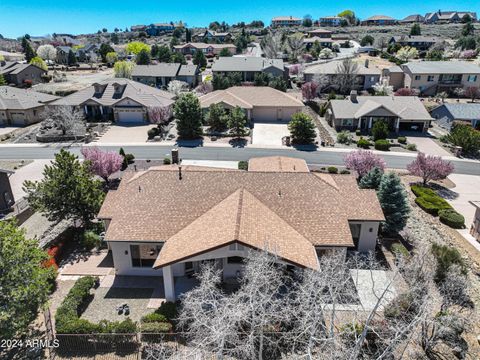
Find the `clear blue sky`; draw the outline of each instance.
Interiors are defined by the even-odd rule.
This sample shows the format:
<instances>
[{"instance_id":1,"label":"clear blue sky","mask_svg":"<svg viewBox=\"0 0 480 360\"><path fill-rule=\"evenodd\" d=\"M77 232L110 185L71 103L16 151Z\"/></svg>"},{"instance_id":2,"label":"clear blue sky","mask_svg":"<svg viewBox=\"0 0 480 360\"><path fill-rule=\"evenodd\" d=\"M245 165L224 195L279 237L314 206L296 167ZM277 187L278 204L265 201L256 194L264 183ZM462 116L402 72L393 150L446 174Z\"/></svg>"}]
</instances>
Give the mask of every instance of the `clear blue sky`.
<instances>
[{"instance_id":1,"label":"clear blue sky","mask_svg":"<svg viewBox=\"0 0 480 360\"><path fill-rule=\"evenodd\" d=\"M233 23L240 21L262 20L268 25L272 16L289 15L301 17L309 13L315 20L321 16L334 15L345 9L353 9L361 19L376 14L388 15L397 18L402 18L410 14L419 13L423 15L427 12L438 10L466 10L480 12L480 0L455 1L451 0L398 0L394 1L378 0L315 0L275 0L240 1L210 0L201 1L181 0L126 1L120 0L76 0L0 0L0 34L6 37L17 37L26 33L33 35L42 35L54 33L91 33L105 27L110 30L116 27L124 29L133 25L182 20L190 26L204 26L215 20Z\"/></svg>"}]
</instances>

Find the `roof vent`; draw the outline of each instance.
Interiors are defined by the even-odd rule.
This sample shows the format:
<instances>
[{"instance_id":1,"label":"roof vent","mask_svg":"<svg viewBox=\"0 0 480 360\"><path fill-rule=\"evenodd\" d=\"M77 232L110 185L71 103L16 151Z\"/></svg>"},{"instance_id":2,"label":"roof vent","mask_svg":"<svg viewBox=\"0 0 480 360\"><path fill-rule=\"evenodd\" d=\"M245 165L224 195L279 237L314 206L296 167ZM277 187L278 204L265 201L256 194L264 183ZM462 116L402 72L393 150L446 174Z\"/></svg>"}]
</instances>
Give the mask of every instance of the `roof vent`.
<instances>
[{"instance_id":1,"label":"roof vent","mask_svg":"<svg viewBox=\"0 0 480 360\"><path fill-rule=\"evenodd\" d=\"M350 98L351 102L355 102L354 103L358 102L357 96L357 92L356 90L352 90L350 93Z\"/></svg>"},{"instance_id":2,"label":"roof vent","mask_svg":"<svg viewBox=\"0 0 480 360\"><path fill-rule=\"evenodd\" d=\"M179 165L178 170L179 180L182 180L182 167L180 166Z\"/></svg>"}]
</instances>

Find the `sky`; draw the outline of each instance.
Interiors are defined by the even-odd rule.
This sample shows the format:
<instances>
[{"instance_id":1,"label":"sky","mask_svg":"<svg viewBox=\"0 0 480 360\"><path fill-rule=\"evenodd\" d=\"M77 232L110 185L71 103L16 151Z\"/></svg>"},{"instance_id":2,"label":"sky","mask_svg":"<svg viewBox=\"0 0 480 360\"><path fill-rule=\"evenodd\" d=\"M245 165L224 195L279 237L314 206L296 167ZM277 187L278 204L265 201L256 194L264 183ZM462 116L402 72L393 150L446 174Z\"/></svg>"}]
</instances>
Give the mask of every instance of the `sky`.
<instances>
[{"instance_id":1,"label":"sky","mask_svg":"<svg viewBox=\"0 0 480 360\"><path fill-rule=\"evenodd\" d=\"M189 26L206 26L214 20L232 23L242 21L263 20L267 26L273 16L293 16L302 17L308 14L314 19L324 16L335 15L345 9L352 9L361 19L372 15L381 14L400 19L411 14L423 14L440 9L444 10L475 11L480 13L480 0L455 1L451 0L404 0L400 1L376 0L300 0L296 1L288 0L245 0L241 1L209 0L202 1L180 0L162 0L152 1L132 0L128 1L120 0L76 0L0 0L0 34L6 37L15 38L27 33L33 36L38 36L55 33L68 33L72 34L91 33L106 27L110 32L116 27L124 29L133 25L175 21L181 20Z\"/></svg>"}]
</instances>

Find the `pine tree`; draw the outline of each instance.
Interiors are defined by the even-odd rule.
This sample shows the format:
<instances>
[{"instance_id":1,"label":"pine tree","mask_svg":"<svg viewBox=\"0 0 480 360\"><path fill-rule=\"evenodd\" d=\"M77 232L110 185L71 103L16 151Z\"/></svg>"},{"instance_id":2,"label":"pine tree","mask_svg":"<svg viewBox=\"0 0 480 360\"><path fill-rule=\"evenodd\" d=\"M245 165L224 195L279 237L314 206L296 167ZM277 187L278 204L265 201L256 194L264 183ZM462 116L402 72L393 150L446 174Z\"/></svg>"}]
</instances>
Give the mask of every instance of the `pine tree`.
<instances>
[{"instance_id":1,"label":"pine tree","mask_svg":"<svg viewBox=\"0 0 480 360\"><path fill-rule=\"evenodd\" d=\"M196 51L193 59L193 63L201 68L202 68L206 67L207 63L207 61L203 52L201 51Z\"/></svg>"},{"instance_id":2,"label":"pine tree","mask_svg":"<svg viewBox=\"0 0 480 360\"><path fill-rule=\"evenodd\" d=\"M26 37L25 36L22 40L22 46L25 54L25 58L28 63L35 57L36 57L36 53L31 46L30 42L28 41Z\"/></svg>"},{"instance_id":3,"label":"pine tree","mask_svg":"<svg viewBox=\"0 0 480 360\"><path fill-rule=\"evenodd\" d=\"M144 49L143 49L137 54L136 61L137 65L149 65L151 62L150 52L148 50Z\"/></svg>"},{"instance_id":4,"label":"pine tree","mask_svg":"<svg viewBox=\"0 0 480 360\"><path fill-rule=\"evenodd\" d=\"M174 106L174 114L177 121L177 131L180 138L187 139L195 139L202 135L202 113L199 100L194 93L187 93L180 96Z\"/></svg>"},{"instance_id":5,"label":"pine tree","mask_svg":"<svg viewBox=\"0 0 480 360\"><path fill-rule=\"evenodd\" d=\"M228 126L232 135L236 137L244 136L245 134L245 129L247 122L247 117L244 110L240 107L236 106L230 113L228 120Z\"/></svg>"},{"instance_id":6,"label":"pine tree","mask_svg":"<svg viewBox=\"0 0 480 360\"><path fill-rule=\"evenodd\" d=\"M361 178L359 185L360 189L373 189L378 190L380 184L383 176L383 170L377 167L374 167L371 171Z\"/></svg>"},{"instance_id":7,"label":"pine tree","mask_svg":"<svg viewBox=\"0 0 480 360\"><path fill-rule=\"evenodd\" d=\"M410 210L406 192L398 176L395 173L391 172L390 173L383 175L377 195L386 219L382 226L382 230L386 233L392 234L393 233L397 233L403 229L406 224Z\"/></svg>"},{"instance_id":8,"label":"pine tree","mask_svg":"<svg viewBox=\"0 0 480 360\"><path fill-rule=\"evenodd\" d=\"M71 49L68 54L68 60L67 58L68 64L69 65L74 65L78 62L77 61L76 57L73 51Z\"/></svg>"},{"instance_id":9,"label":"pine tree","mask_svg":"<svg viewBox=\"0 0 480 360\"><path fill-rule=\"evenodd\" d=\"M8 85L7 84L7 83L3 75L1 73L0 76L0 86Z\"/></svg>"}]
</instances>

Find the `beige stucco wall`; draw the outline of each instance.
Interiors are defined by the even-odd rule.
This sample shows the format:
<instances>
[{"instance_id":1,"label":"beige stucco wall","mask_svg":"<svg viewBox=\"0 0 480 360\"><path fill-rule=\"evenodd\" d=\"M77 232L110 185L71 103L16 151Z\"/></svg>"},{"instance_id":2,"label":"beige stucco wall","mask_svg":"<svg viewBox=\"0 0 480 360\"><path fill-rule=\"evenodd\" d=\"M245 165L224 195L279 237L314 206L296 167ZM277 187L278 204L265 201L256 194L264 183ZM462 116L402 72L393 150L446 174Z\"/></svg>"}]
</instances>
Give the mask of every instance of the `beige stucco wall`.
<instances>
[{"instance_id":1,"label":"beige stucco wall","mask_svg":"<svg viewBox=\"0 0 480 360\"><path fill-rule=\"evenodd\" d=\"M275 121L290 121L292 116L296 113L301 111L302 107L254 107L252 111L252 119L255 121L270 121L268 122ZM280 108L281 110L282 118L278 120L277 113Z\"/></svg>"},{"instance_id":2,"label":"beige stucco wall","mask_svg":"<svg viewBox=\"0 0 480 360\"><path fill-rule=\"evenodd\" d=\"M22 110L8 110L0 111L0 124L5 125L29 125L41 121L40 116L43 110L43 106L34 109ZM15 122L15 124L13 120L14 116L22 118L25 120L22 122Z\"/></svg>"}]
</instances>

